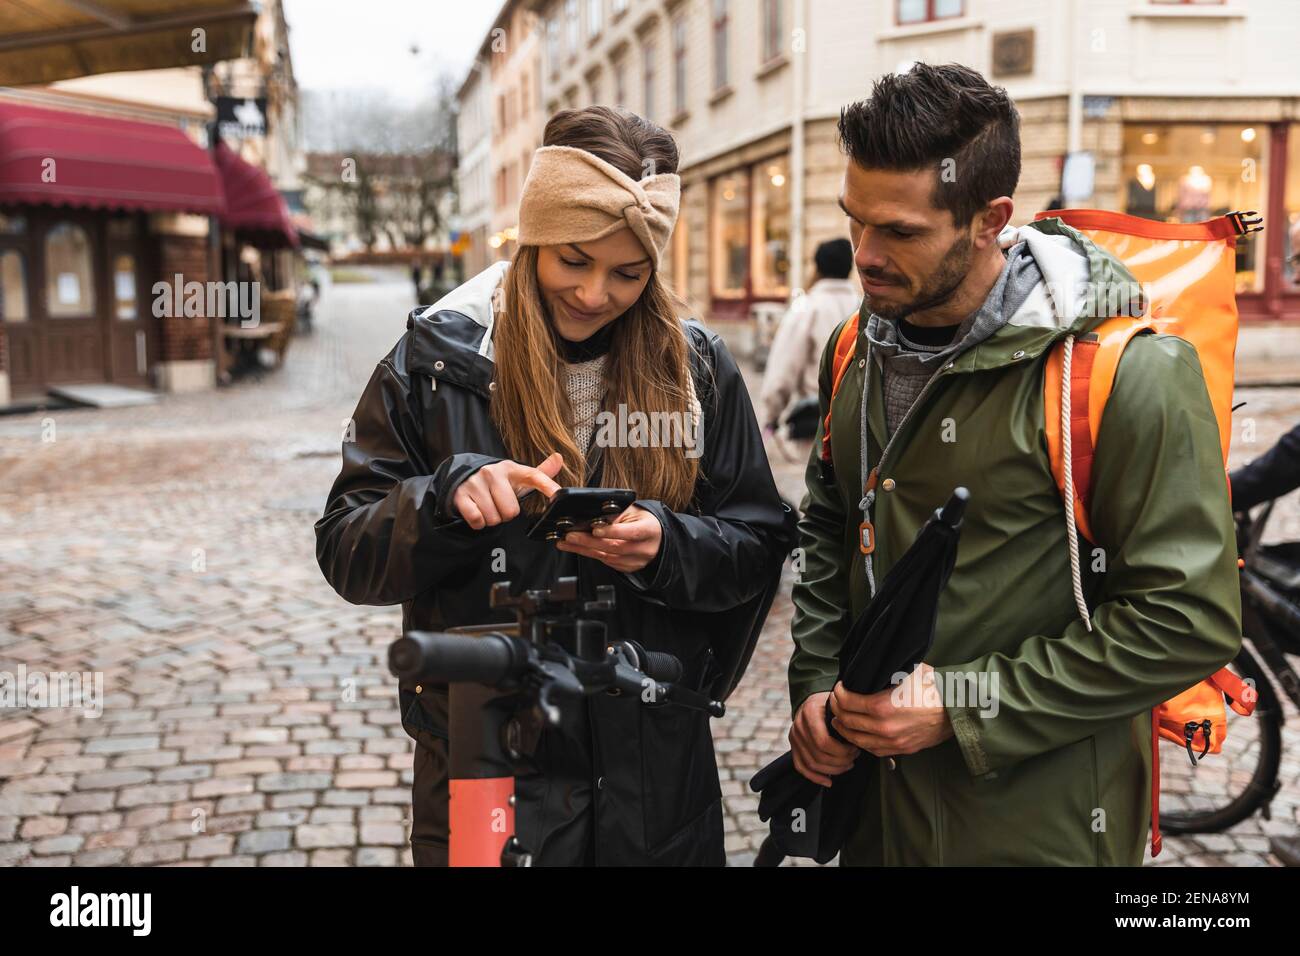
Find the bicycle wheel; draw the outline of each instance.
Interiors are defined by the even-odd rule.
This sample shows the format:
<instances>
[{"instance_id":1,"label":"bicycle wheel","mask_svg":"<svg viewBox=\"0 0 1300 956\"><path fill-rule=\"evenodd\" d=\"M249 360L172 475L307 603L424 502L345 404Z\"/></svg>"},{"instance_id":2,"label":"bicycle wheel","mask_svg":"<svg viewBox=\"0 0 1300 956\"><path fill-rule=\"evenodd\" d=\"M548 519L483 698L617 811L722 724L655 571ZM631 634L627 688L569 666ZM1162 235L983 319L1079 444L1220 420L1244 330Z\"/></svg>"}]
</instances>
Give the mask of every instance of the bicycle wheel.
<instances>
[{"instance_id":1,"label":"bicycle wheel","mask_svg":"<svg viewBox=\"0 0 1300 956\"><path fill-rule=\"evenodd\" d=\"M1249 817L1273 796L1281 757L1282 714L1278 697L1266 673L1244 642L1231 668L1241 677L1254 683L1258 695L1253 716L1244 717L1227 708L1228 730L1221 753L1207 756L1204 761L1193 766L1184 747L1162 739L1160 745L1161 794L1160 829L1169 834L1222 832Z\"/></svg>"}]
</instances>

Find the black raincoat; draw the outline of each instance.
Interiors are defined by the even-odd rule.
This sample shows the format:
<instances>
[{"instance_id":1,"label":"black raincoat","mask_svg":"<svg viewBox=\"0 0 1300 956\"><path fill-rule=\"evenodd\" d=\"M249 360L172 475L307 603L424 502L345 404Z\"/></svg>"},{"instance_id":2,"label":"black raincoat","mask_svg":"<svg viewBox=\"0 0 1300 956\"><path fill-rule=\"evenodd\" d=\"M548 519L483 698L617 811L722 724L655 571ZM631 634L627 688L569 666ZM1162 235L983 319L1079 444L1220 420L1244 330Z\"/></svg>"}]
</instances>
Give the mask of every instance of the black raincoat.
<instances>
[{"instance_id":1,"label":"black raincoat","mask_svg":"<svg viewBox=\"0 0 1300 956\"><path fill-rule=\"evenodd\" d=\"M450 512L453 489L478 468L509 456L487 410L493 374L490 310L484 294L454 303L455 293L435 307L411 313L407 332L377 367L354 413L355 439L343 443L343 464L316 527L318 564L335 590L350 603L381 605L403 603L403 629L430 630L513 618L487 606L491 584L506 580L529 587L549 586L559 573L576 574L583 594L607 583L616 589L611 635L675 654L684 662L684 684L701 687L717 680L719 665L750 637L745 612L769 598L794 538L793 520L777 493L742 376L720 339L692 321L685 324L704 421L704 450L694 508L676 514L657 501L639 501L664 527L660 556L635 577L526 538L529 516L476 532ZM615 864L724 865L722 804L708 717L701 713L600 695L567 709L561 726L543 733L535 756L539 771L517 777L516 833L538 865ZM416 865L445 865L447 852L447 699L445 687L402 685L398 688L403 727L415 741L412 849ZM598 461L587 484L599 484Z\"/></svg>"}]
</instances>

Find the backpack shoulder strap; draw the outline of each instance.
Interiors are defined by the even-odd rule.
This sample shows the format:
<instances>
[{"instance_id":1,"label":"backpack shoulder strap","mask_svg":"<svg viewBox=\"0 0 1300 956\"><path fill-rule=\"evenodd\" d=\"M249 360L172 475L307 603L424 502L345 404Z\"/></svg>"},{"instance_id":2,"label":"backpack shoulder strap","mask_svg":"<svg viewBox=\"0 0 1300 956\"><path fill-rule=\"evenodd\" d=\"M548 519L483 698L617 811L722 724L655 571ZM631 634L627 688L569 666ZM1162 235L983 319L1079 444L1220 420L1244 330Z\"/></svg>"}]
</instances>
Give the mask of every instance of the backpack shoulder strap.
<instances>
[{"instance_id":1,"label":"backpack shoulder strap","mask_svg":"<svg viewBox=\"0 0 1300 956\"><path fill-rule=\"evenodd\" d=\"M1137 333L1155 329L1149 319L1120 316L1105 321L1093 332L1077 338L1073 346L1070 376L1070 417L1068 426L1071 446L1071 475L1073 483L1075 520L1080 533L1095 544L1088 517L1090 503L1092 461L1103 413L1113 387L1119 361L1126 346ZM1065 342L1059 342L1051 351L1044 371L1044 423L1051 469L1062 497L1067 493L1064 466L1062 406L1062 380Z\"/></svg>"},{"instance_id":2,"label":"backpack shoulder strap","mask_svg":"<svg viewBox=\"0 0 1300 956\"><path fill-rule=\"evenodd\" d=\"M859 324L859 316L856 311L841 327L835 344L832 367L832 385L831 398L832 402L840 387L843 378L855 353ZM821 459L826 462L831 461L830 427L831 423L831 408L828 402L828 409L823 425Z\"/></svg>"}]
</instances>

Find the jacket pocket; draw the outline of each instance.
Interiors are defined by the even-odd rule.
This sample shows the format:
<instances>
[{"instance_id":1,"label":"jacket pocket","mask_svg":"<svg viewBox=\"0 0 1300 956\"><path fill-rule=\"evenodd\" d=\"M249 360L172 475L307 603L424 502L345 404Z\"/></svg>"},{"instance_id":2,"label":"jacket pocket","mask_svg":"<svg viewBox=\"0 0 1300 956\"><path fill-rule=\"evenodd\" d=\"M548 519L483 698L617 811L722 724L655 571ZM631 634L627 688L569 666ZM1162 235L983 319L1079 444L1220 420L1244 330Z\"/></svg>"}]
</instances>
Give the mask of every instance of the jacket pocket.
<instances>
[{"instance_id":1,"label":"jacket pocket","mask_svg":"<svg viewBox=\"0 0 1300 956\"><path fill-rule=\"evenodd\" d=\"M645 830L645 845L650 855L656 855L681 836L721 794L708 717L702 714L668 705L642 708L640 716L642 759L641 773L642 795L642 813ZM719 820L717 842L721 841L721 824Z\"/></svg>"},{"instance_id":2,"label":"jacket pocket","mask_svg":"<svg viewBox=\"0 0 1300 956\"><path fill-rule=\"evenodd\" d=\"M650 866L726 866L724 839L724 813L721 795L662 845L650 849Z\"/></svg>"},{"instance_id":3,"label":"jacket pocket","mask_svg":"<svg viewBox=\"0 0 1300 956\"><path fill-rule=\"evenodd\" d=\"M1056 865L1091 866L1097 863L1104 821L1099 822L1098 774L1094 738L1088 737L1001 769L991 778L973 778L966 769L956 745L944 753L932 781L938 792L936 829L940 839L939 858L926 861L946 865Z\"/></svg>"},{"instance_id":4,"label":"jacket pocket","mask_svg":"<svg viewBox=\"0 0 1300 956\"><path fill-rule=\"evenodd\" d=\"M426 688L418 695L411 689L399 687L399 708L403 730L418 744L429 749L444 749L448 740L447 719L447 695L445 689Z\"/></svg>"}]
</instances>

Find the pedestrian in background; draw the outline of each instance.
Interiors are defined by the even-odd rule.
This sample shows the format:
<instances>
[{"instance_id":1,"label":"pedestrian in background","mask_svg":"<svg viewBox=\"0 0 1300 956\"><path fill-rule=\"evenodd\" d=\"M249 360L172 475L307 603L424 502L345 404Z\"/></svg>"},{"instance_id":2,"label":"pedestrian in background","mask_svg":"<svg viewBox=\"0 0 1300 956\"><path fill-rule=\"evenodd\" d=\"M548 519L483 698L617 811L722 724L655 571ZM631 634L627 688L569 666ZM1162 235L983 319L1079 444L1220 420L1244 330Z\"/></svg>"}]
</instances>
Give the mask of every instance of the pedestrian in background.
<instances>
[{"instance_id":1,"label":"pedestrian in background","mask_svg":"<svg viewBox=\"0 0 1300 956\"><path fill-rule=\"evenodd\" d=\"M819 359L829 337L836 327L855 312L861 300L861 291L849 277L853 269L853 249L847 237L822 242L816 249L814 278L807 292L795 297L779 325L771 347L759 397L759 414L767 432L773 432L786 414L802 399L817 399Z\"/></svg>"}]
</instances>

